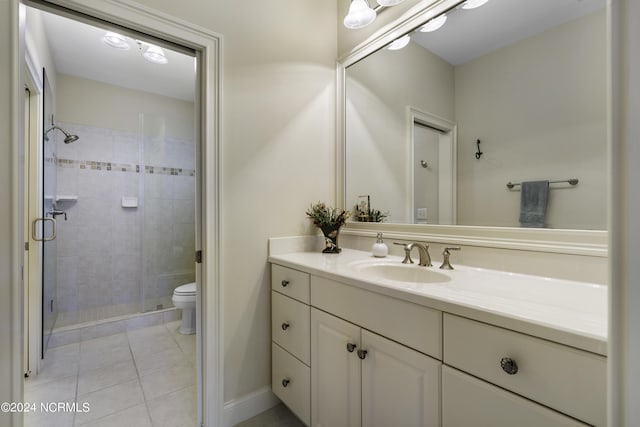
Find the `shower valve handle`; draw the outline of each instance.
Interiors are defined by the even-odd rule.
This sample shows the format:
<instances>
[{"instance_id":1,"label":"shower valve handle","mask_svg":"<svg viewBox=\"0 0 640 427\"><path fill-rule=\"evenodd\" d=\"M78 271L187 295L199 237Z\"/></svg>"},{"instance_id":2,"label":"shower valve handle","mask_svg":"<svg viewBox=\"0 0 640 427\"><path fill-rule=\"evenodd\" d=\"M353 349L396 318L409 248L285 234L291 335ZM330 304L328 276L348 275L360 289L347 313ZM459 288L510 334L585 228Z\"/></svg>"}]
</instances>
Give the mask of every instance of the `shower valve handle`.
<instances>
[{"instance_id":1,"label":"shower valve handle","mask_svg":"<svg viewBox=\"0 0 640 427\"><path fill-rule=\"evenodd\" d=\"M52 209L47 213L50 215L54 218L55 218L60 215L64 215L65 222L66 221L68 220L66 211L62 211L57 209Z\"/></svg>"}]
</instances>

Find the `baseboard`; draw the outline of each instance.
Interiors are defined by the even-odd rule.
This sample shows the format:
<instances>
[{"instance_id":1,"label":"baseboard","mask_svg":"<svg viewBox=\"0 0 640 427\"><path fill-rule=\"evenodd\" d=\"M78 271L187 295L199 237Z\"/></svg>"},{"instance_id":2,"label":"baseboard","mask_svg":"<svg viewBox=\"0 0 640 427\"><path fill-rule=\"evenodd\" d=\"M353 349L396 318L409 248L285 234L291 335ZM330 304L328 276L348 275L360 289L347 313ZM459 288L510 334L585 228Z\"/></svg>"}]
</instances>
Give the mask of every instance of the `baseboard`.
<instances>
[{"instance_id":1,"label":"baseboard","mask_svg":"<svg viewBox=\"0 0 640 427\"><path fill-rule=\"evenodd\" d=\"M224 427L232 427L241 422L251 418L277 405L281 401L272 393L270 385L236 399L234 399L224 404Z\"/></svg>"}]
</instances>

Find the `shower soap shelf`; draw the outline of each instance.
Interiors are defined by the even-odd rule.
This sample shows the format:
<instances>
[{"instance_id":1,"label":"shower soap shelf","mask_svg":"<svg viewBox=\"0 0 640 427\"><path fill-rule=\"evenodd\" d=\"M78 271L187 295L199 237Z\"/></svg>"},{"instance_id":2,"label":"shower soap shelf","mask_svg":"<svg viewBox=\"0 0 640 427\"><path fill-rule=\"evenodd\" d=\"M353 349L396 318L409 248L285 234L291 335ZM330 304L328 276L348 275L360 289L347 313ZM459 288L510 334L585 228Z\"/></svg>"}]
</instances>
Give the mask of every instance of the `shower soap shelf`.
<instances>
[{"instance_id":1,"label":"shower soap shelf","mask_svg":"<svg viewBox=\"0 0 640 427\"><path fill-rule=\"evenodd\" d=\"M57 195L56 197L56 201L59 202L67 202L76 201L78 200L78 196L74 195Z\"/></svg>"}]
</instances>

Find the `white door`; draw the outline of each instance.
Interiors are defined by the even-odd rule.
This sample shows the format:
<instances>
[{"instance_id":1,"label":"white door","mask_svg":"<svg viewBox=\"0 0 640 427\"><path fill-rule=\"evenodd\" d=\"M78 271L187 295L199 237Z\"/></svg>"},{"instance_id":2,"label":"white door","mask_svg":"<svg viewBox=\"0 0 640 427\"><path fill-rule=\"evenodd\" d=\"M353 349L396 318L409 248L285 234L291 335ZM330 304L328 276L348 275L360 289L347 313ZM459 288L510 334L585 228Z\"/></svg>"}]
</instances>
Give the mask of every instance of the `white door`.
<instances>
[{"instance_id":1,"label":"white door","mask_svg":"<svg viewBox=\"0 0 640 427\"><path fill-rule=\"evenodd\" d=\"M362 348L368 352L362 362L362 425L368 427L385 427L392 426L415 427L440 427L440 382L441 363L423 354L365 330L362 330Z\"/></svg>"},{"instance_id":2,"label":"white door","mask_svg":"<svg viewBox=\"0 0 640 427\"><path fill-rule=\"evenodd\" d=\"M312 308L311 317L311 361L312 381L311 403L312 411L312 426L335 427L359 427L361 423L360 405L361 399L361 381L360 360L357 355L360 348L360 328L338 318Z\"/></svg>"},{"instance_id":3,"label":"white door","mask_svg":"<svg viewBox=\"0 0 640 427\"><path fill-rule=\"evenodd\" d=\"M413 158L414 156L414 174L413 178L414 186L414 194L413 194L415 210L414 214L415 218L415 223L424 223L439 224L439 174L440 176L439 142L442 132L433 128L421 124L417 122L414 125Z\"/></svg>"}]
</instances>

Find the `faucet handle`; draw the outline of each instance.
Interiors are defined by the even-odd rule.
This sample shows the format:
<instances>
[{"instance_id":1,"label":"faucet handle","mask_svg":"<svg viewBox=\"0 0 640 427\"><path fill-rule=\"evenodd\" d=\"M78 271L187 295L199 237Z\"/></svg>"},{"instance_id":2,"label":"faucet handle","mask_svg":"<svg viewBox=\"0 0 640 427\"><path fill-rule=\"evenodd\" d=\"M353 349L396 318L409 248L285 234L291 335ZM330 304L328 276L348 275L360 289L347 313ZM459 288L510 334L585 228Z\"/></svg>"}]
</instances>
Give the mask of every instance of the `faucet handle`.
<instances>
[{"instance_id":1,"label":"faucet handle","mask_svg":"<svg viewBox=\"0 0 640 427\"><path fill-rule=\"evenodd\" d=\"M443 262L439 269L443 269L452 270L454 269L450 262L450 251L455 250L461 250L461 248L459 247L445 247L445 248L442 254L443 254Z\"/></svg>"},{"instance_id":2,"label":"faucet handle","mask_svg":"<svg viewBox=\"0 0 640 427\"><path fill-rule=\"evenodd\" d=\"M411 258L410 254L411 248L410 244L406 244L398 242L394 242L394 245L404 246L403 247L405 254L405 256L402 262L404 264L414 264L414 262Z\"/></svg>"}]
</instances>

